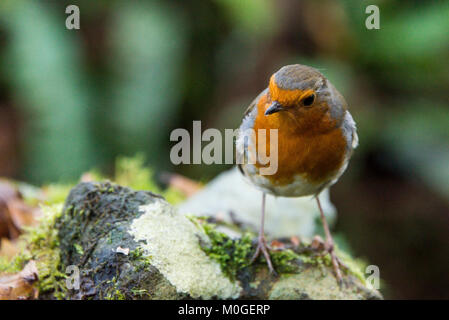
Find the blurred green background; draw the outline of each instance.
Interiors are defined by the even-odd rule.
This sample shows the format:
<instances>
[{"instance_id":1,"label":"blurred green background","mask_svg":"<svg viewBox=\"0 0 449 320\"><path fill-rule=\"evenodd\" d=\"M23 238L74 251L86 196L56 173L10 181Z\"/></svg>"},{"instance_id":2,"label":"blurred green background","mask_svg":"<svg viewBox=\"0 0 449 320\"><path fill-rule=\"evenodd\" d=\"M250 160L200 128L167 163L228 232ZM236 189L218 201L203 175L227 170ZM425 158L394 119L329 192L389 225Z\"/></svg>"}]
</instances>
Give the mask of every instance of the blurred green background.
<instances>
[{"instance_id":1,"label":"blurred green background","mask_svg":"<svg viewBox=\"0 0 449 320\"><path fill-rule=\"evenodd\" d=\"M225 165L186 165L175 167L169 161L169 133L176 128L192 129L192 120L202 120L203 128L238 128L245 108L266 85L271 74L283 65L297 63L311 65L322 71L346 98L358 126L360 143L347 172L331 191L331 197L340 212L336 230L345 234L355 253L380 267L381 278L385 281L383 292L387 298L449 298L449 75L449 1L254 0L140 1L110 0L60 1L38 1L2 0L0 4L0 175L37 184L74 181L91 168L110 170L117 156L144 153L149 163L157 172L170 171L177 172L196 180L206 181L225 169ZM78 4L81 14L81 30L65 29L65 7L70 4ZM365 7L376 3L380 9L380 30L367 30Z\"/></svg>"}]
</instances>

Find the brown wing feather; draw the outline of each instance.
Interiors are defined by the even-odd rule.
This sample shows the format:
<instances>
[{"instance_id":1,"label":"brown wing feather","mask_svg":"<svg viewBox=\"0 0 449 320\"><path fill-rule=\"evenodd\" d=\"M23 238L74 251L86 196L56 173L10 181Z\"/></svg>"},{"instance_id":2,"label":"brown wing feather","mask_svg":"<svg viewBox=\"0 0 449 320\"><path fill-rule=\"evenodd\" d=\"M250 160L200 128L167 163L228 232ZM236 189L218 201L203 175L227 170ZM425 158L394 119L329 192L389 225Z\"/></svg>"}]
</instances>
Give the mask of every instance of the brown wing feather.
<instances>
[{"instance_id":1,"label":"brown wing feather","mask_svg":"<svg viewBox=\"0 0 449 320\"><path fill-rule=\"evenodd\" d=\"M263 94L264 96L268 90L268 88L266 88L253 100L244 113L244 118L248 116L257 105L259 100ZM243 169L241 164L237 164L237 166L242 175L245 175L245 173Z\"/></svg>"},{"instance_id":2,"label":"brown wing feather","mask_svg":"<svg viewBox=\"0 0 449 320\"><path fill-rule=\"evenodd\" d=\"M246 117L256 106L261 96L265 94L268 90L268 88L266 88L253 100L246 110L244 114L244 117Z\"/></svg>"}]
</instances>

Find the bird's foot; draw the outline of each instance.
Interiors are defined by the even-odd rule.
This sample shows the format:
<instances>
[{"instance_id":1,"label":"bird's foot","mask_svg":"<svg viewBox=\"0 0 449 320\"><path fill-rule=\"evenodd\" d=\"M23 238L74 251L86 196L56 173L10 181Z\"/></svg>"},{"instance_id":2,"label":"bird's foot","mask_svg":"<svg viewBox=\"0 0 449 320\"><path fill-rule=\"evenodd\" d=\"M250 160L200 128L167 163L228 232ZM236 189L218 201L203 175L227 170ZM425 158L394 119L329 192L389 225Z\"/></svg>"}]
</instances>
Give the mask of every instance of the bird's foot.
<instances>
[{"instance_id":1,"label":"bird's foot","mask_svg":"<svg viewBox=\"0 0 449 320\"><path fill-rule=\"evenodd\" d=\"M336 256L333 242L327 241L326 241L324 245L325 249L329 254L331 257L331 259L335 275L338 283L341 288L344 284L342 274L340 267L343 265L342 264L339 258Z\"/></svg>"},{"instance_id":2,"label":"bird's foot","mask_svg":"<svg viewBox=\"0 0 449 320\"><path fill-rule=\"evenodd\" d=\"M257 259L261 252L262 252L267 262L267 265L269 270L273 275L277 274L273 267L269 253L269 249L266 243L265 237L263 236L259 236L258 239L258 243L255 254L253 256L251 260L251 264Z\"/></svg>"},{"instance_id":3,"label":"bird's foot","mask_svg":"<svg viewBox=\"0 0 449 320\"><path fill-rule=\"evenodd\" d=\"M339 259L335 253L334 247L334 243L328 239L324 242L323 241L320 236L316 236L311 245L317 249L321 249L323 250L330 255L334 273L338 283L340 287L343 287L344 283L342 274L341 269L349 270L347 266Z\"/></svg>"}]
</instances>

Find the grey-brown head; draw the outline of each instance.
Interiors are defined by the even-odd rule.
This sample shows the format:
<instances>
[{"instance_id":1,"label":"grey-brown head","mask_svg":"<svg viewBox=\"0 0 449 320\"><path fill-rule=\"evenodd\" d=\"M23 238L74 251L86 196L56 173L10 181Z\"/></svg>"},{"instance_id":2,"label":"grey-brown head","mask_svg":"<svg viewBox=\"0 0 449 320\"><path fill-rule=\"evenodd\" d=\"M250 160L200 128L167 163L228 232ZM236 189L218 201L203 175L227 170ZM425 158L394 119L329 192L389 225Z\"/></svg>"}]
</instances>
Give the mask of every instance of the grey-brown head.
<instances>
[{"instance_id":1,"label":"grey-brown head","mask_svg":"<svg viewBox=\"0 0 449 320\"><path fill-rule=\"evenodd\" d=\"M266 116L282 111L289 111L299 117L307 113L313 109L318 109L324 112L329 112L332 118L338 120L342 119L347 108L347 104L343 97L327 79L324 75L314 68L304 65L296 64L284 66L271 77L269 85L269 94L272 102L265 112Z\"/></svg>"}]
</instances>

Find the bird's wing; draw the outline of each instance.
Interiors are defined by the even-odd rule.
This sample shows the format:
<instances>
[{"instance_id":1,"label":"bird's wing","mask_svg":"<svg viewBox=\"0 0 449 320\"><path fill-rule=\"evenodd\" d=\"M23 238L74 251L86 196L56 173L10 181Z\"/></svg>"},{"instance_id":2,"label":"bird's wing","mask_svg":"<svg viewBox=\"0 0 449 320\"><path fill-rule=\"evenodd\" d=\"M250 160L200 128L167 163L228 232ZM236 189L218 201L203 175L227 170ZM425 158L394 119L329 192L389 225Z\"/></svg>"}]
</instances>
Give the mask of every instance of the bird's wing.
<instances>
[{"instance_id":1,"label":"bird's wing","mask_svg":"<svg viewBox=\"0 0 449 320\"><path fill-rule=\"evenodd\" d=\"M260 99L263 95L267 93L268 89L269 88L266 88L253 100L246 110L244 114L242 125L240 126L240 130L243 131L252 127L253 126L253 122L254 120L252 116L250 116L254 109L257 105ZM241 154L241 155L247 152L247 147L243 139L237 139L236 145L237 149L237 153ZM237 164L237 166L240 171L243 175L246 175L241 164Z\"/></svg>"},{"instance_id":2,"label":"bird's wing","mask_svg":"<svg viewBox=\"0 0 449 320\"><path fill-rule=\"evenodd\" d=\"M269 88L266 88L253 100L246 110L244 114L244 118L245 117L250 114L252 110L256 107L258 102L261 97L262 96L267 93L268 89Z\"/></svg>"},{"instance_id":3,"label":"bird's wing","mask_svg":"<svg viewBox=\"0 0 449 320\"><path fill-rule=\"evenodd\" d=\"M343 122L343 127L344 131L346 131L348 135L349 144L353 150L354 149L358 146L358 138L356 126L355 122L352 117L352 116L349 111L346 111L346 113Z\"/></svg>"}]
</instances>

